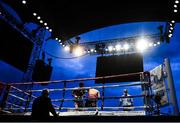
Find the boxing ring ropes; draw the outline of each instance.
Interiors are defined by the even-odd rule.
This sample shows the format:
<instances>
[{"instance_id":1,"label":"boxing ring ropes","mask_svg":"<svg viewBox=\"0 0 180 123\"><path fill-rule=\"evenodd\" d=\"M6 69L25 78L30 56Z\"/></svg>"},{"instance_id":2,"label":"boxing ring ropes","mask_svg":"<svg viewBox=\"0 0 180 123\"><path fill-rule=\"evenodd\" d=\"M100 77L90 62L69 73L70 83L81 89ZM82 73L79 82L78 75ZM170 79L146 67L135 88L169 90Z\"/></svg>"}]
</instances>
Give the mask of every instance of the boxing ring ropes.
<instances>
[{"instance_id":1,"label":"boxing ring ropes","mask_svg":"<svg viewBox=\"0 0 180 123\"><path fill-rule=\"evenodd\" d=\"M153 106L147 103L148 99L152 99L152 95L150 87L151 87L150 79L146 78L148 77L144 72L140 72L138 73L134 73L117 75L100 77L92 78L87 78L68 80L46 81L40 82L33 82L17 83L13 83L5 84L6 89L5 93L3 97L3 110L7 111L7 110L11 109L12 110L23 110L23 112L27 112L27 111L32 109L28 107L30 106L28 105L32 104L33 99L38 98L32 93L39 92L43 91L41 90L22 90L16 87L17 86L24 86L32 84L34 85L43 84L52 84L63 83L63 88L48 89L50 93L51 92L57 92L62 91L62 98L60 99L51 99L52 103L55 109L60 111L63 110L89 110L96 110L94 109L103 110L111 110L109 111L117 110L121 110L125 108L123 107L105 107L104 105L104 101L110 99L116 99L125 98L122 96L105 96L105 88L115 88L119 87L136 86L140 86L145 87L146 91L145 90L143 94L130 96L127 98L136 98L141 97L143 98L145 102L144 106L139 106L127 107L130 109L142 109L147 112L145 113L147 114L151 114L148 109L152 108ZM81 108L63 107L63 103L67 101L76 101L79 99L65 99L65 95L66 91L71 91L80 89L78 88L80 87L70 88L66 88L67 83L74 82L84 82L90 80L101 80L99 79L103 80L102 86L84 87L80 88L83 89L92 89L90 88L98 89L102 89L102 92L100 98L97 98L97 100L101 100L102 102L100 107L85 107ZM105 85L105 81L111 78L122 77L130 77L134 75L139 75L140 77L141 82L136 82L125 84L120 83L115 85ZM10 102L8 102L8 97L12 97L19 100L23 102L25 102L25 106L14 104ZM25 94L27 97L27 99L25 99L15 94L14 95L15 91L21 93ZM55 102L60 102L60 105L57 105L53 104ZM7 108L7 105L10 105L11 108ZM87 101L87 98L82 99Z\"/></svg>"}]
</instances>

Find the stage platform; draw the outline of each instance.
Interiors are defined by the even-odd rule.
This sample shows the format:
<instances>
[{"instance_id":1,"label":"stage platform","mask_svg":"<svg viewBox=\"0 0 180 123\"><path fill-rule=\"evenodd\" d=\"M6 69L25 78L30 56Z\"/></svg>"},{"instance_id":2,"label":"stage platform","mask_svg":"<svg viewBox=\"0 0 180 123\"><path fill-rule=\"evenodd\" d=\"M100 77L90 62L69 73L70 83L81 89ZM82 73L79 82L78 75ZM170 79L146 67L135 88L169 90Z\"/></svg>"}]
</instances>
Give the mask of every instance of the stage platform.
<instances>
[{"instance_id":1,"label":"stage platform","mask_svg":"<svg viewBox=\"0 0 180 123\"><path fill-rule=\"evenodd\" d=\"M40 121L56 121L63 122L61 121L68 122L107 122L115 122L113 121L120 122L159 122L171 122L180 121L180 117L178 116L150 116L144 115L144 112L138 112L134 111L129 112L119 111L110 112L104 111L99 111L97 115L95 111L78 111L74 112L63 112L59 113L59 117L56 118L52 117L48 118L50 119L37 120L33 120L31 116L30 117L31 112L21 113L13 113L1 114L0 117L0 121L9 122L18 122L25 121L23 122Z\"/></svg>"}]
</instances>

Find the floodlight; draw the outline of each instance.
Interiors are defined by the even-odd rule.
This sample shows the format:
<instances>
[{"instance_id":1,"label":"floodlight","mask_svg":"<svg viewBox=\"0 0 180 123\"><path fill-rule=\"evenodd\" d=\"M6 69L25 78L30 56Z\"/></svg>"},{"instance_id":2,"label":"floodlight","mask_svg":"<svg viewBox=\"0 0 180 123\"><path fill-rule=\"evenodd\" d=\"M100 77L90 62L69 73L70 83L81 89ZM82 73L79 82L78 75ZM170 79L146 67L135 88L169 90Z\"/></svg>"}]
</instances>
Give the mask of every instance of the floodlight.
<instances>
[{"instance_id":1,"label":"floodlight","mask_svg":"<svg viewBox=\"0 0 180 123\"><path fill-rule=\"evenodd\" d=\"M123 50L128 50L129 49L129 45L128 44L124 44L123 48L125 49Z\"/></svg>"},{"instance_id":2,"label":"floodlight","mask_svg":"<svg viewBox=\"0 0 180 123\"><path fill-rule=\"evenodd\" d=\"M178 4L179 2L179 0L176 0L175 3Z\"/></svg>"},{"instance_id":3,"label":"floodlight","mask_svg":"<svg viewBox=\"0 0 180 123\"><path fill-rule=\"evenodd\" d=\"M74 52L75 56L81 56L83 54L83 50L82 47L78 46L74 49Z\"/></svg>"},{"instance_id":4,"label":"floodlight","mask_svg":"<svg viewBox=\"0 0 180 123\"><path fill-rule=\"evenodd\" d=\"M39 15L37 18L38 20L42 18L40 17Z\"/></svg>"},{"instance_id":5,"label":"floodlight","mask_svg":"<svg viewBox=\"0 0 180 123\"><path fill-rule=\"evenodd\" d=\"M26 0L23 0L22 3L25 4L27 3Z\"/></svg>"},{"instance_id":6,"label":"floodlight","mask_svg":"<svg viewBox=\"0 0 180 123\"><path fill-rule=\"evenodd\" d=\"M111 52L113 50L113 46L108 46L108 50Z\"/></svg>"},{"instance_id":7,"label":"floodlight","mask_svg":"<svg viewBox=\"0 0 180 123\"><path fill-rule=\"evenodd\" d=\"M115 47L118 52L121 48L121 45L117 44Z\"/></svg>"},{"instance_id":8,"label":"floodlight","mask_svg":"<svg viewBox=\"0 0 180 123\"><path fill-rule=\"evenodd\" d=\"M177 13L178 10L176 9L174 9L174 13Z\"/></svg>"},{"instance_id":9,"label":"floodlight","mask_svg":"<svg viewBox=\"0 0 180 123\"><path fill-rule=\"evenodd\" d=\"M37 13L33 13L33 16L37 16Z\"/></svg>"},{"instance_id":10,"label":"floodlight","mask_svg":"<svg viewBox=\"0 0 180 123\"><path fill-rule=\"evenodd\" d=\"M145 39L141 39L137 42L136 47L139 51L143 51L147 49L148 47L148 41Z\"/></svg>"},{"instance_id":11,"label":"floodlight","mask_svg":"<svg viewBox=\"0 0 180 123\"><path fill-rule=\"evenodd\" d=\"M69 46L65 46L64 50L65 48L65 51L70 51L70 47Z\"/></svg>"}]
</instances>

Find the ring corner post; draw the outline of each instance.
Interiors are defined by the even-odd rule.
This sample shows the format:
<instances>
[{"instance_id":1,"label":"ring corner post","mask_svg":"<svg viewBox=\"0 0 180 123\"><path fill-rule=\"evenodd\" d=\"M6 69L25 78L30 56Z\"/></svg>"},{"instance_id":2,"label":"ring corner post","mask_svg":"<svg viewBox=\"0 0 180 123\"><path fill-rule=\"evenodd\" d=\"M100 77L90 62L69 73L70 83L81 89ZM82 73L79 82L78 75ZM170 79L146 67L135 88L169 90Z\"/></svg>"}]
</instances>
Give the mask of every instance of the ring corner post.
<instances>
[{"instance_id":1,"label":"ring corner post","mask_svg":"<svg viewBox=\"0 0 180 123\"><path fill-rule=\"evenodd\" d=\"M169 90L170 94L170 99L173 107L174 113L175 117L176 116L180 115L179 113L179 109L177 101L176 93L174 83L172 72L169 58L165 58L164 60L165 68L166 66L167 77L168 83L168 87L170 91Z\"/></svg>"}]
</instances>

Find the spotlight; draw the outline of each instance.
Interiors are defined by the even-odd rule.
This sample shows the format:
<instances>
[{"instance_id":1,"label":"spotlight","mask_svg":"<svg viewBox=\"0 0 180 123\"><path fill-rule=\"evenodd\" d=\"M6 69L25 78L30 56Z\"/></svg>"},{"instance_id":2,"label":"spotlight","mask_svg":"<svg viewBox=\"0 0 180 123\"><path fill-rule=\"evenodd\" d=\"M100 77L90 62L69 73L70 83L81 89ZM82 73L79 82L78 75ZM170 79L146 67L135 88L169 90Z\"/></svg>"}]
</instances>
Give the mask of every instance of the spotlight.
<instances>
[{"instance_id":1,"label":"spotlight","mask_svg":"<svg viewBox=\"0 0 180 123\"><path fill-rule=\"evenodd\" d=\"M94 49L89 50L92 52L94 52Z\"/></svg>"},{"instance_id":2,"label":"spotlight","mask_svg":"<svg viewBox=\"0 0 180 123\"><path fill-rule=\"evenodd\" d=\"M178 4L179 2L179 0L176 0L175 3Z\"/></svg>"},{"instance_id":3,"label":"spotlight","mask_svg":"<svg viewBox=\"0 0 180 123\"><path fill-rule=\"evenodd\" d=\"M169 29L169 33L172 33L171 29L170 31Z\"/></svg>"},{"instance_id":4,"label":"spotlight","mask_svg":"<svg viewBox=\"0 0 180 123\"><path fill-rule=\"evenodd\" d=\"M64 43L62 46L65 47Z\"/></svg>"},{"instance_id":5,"label":"spotlight","mask_svg":"<svg viewBox=\"0 0 180 123\"><path fill-rule=\"evenodd\" d=\"M160 45L160 42L157 42L158 45Z\"/></svg>"},{"instance_id":6,"label":"spotlight","mask_svg":"<svg viewBox=\"0 0 180 123\"><path fill-rule=\"evenodd\" d=\"M83 50L82 47L78 46L74 49L74 52L75 56L81 56L83 54Z\"/></svg>"},{"instance_id":7,"label":"spotlight","mask_svg":"<svg viewBox=\"0 0 180 123\"><path fill-rule=\"evenodd\" d=\"M40 17L39 15L37 18L38 20L42 18Z\"/></svg>"},{"instance_id":8,"label":"spotlight","mask_svg":"<svg viewBox=\"0 0 180 123\"><path fill-rule=\"evenodd\" d=\"M174 9L174 13L177 13L177 9Z\"/></svg>"},{"instance_id":9,"label":"spotlight","mask_svg":"<svg viewBox=\"0 0 180 123\"><path fill-rule=\"evenodd\" d=\"M173 27L170 27L171 30L173 30Z\"/></svg>"},{"instance_id":10,"label":"spotlight","mask_svg":"<svg viewBox=\"0 0 180 123\"><path fill-rule=\"evenodd\" d=\"M172 23L170 23L170 26L172 26Z\"/></svg>"},{"instance_id":11,"label":"spotlight","mask_svg":"<svg viewBox=\"0 0 180 123\"><path fill-rule=\"evenodd\" d=\"M22 0L22 4L26 4L27 3L26 0Z\"/></svg>"},{"instance_id":12,"label":"spotlight","mask_svg":"<svg viewBox=\"0 0 180 123\"><path fill-rule=\"evenodd\" d=\"M94 50L95 53L98 51Z\"/></svg>"},{"instance_id":13,"label":"spotlight","mask_svg":"<svg viewBox=\"0 0 180 123\"><path fill-rule=\"evenodd\" d=\"M58 38L55 38L55 40L58 40Z\"/></svg>"},{"instance_id":14,"label":"spotlight","mask_svg":"<svg viewBox=\"0 0 180 123\"><path fill-rule=\"evenodd\" d=\"M106 51L108 51L107 47L105 50Z\"/></svg>"},{"instance_id":15,"label":"spotlight","mask_svg":"<svg viewBox=\"0 0 180 123\"><path fill-rule=\"evenodd\" d=\"M49 28L47 25L46 29L48 30Z\"/></svg>"},{"instance_id":16,"label":"spotlight","mask_svg":"<svg viewBox=\"0 0 180 123\"><path fill-rule=\"evenodd\" d=\"M175 23L175 21L173 20L170 22Z\"/></svg>"},{"instance_id":17,"label":"spotlight","mask_svg":"<svg viewBox=\"0 0 180 123\"><path fill-rule=\"evenodd\" d=\"M157 44L154 44L154 46L157 46Z\"/></svg>"},{"instance_id":18,"label":"spotlight","mask_svg":"<svg viewBox=\"0 0 180 123\"><path fill-rule=\"evenodd\" d=\"M60 38L59 41L60 42L61 42Z\"/></svg>"},{"instance_id":19,"label":"spotlight","mask_svg":"<svg viewBox=\"0 0 180 123\"><path fill-rule=\"evenodd\" d=\"M42 19L41 21L40 19L40 23L43 23Z\"/></svg>"},{"instance_id":20,"label":"spotlight","mask_svg":"<svg viewBox=\"0 0 180 123\"><path fill-rule=\"evenodd\" d=\"M128 44L124 44L123 48L125 49L123 50L128 50L129 49L129 45Z\"/></svg>"},{"instance_id":21,"label":"spotlight","mask_svg":"<svg viewBox=\"0 0 180 123\"><path fill-rule=\"evenodd\" d=\"M108 46L108 50L111 52L113 50L113 46Z\"/></svg>"},{"instance_id":22,"label":"spotlight","mask_svg":"<svg viewBox=\"0 0 180 123\"><path fill-rule=\"evenodd\" d=\"M47 23L44 23L44 26L47 26Z\"/></svg>"},{"instance_id":23,"label":"spotlight","mask_svg":"<svg viewBox=\"0 0 180 123\"><path fill-rule=\"evenodd\" d=\"M52 32L52 29L49 29L49 32Z\"/></svg>"},{"instance_id":24,"label":"spotlight","mask_svg":"<svg viewBox=\"0 0 180 123\"><path fill-rule=\"evenodd\" d=\"M117 44L115 47L118 52L121 48L121 45Z\"/></svg>"},{"instance_id":25,"label":"spotlight","mask_svg":"<svg viewBox=\"0 0 180 123\"><path fill-rule=\"evenodd\" d=\"M172 34L169 34L168 36L169 38L172 37Z\"/></svg>"},{"instance_id":26,"label":"spotlight","mask_svg":"<svg viewBox=\"0 0 180 123\"><path fill-rule=\"evenodd\" d=\"M141 39L137 42L136 47L139 51L143 51L147 49L148 45L148 43L146 39Z\"/></svg>"},{"instance_id":27,"label":"spotlight","mask_svg":"<svg viewBox=\"0 0 180 123\"><path fill-rule=\"evenodd\" d=\"M33 16L37 16L37 13L33 13Z\"/></svg>"},{"instance_id":28,"label":"spotlight","mask_svg":"<svg viewBox=\"0 0 180 123\"><path fill-rule=\"evenodd\" d=\"M62 42L59 43L62 45Z\"/></svg>"},{"instance_id":29,"label":"spotlight","mask_svg":"<svg viewBox=\"0 0 180 123\"><path fill-rule=\"evenodd\" d=\"M65 48L65 51L70 51L70 47L69 46L65 46L64 50Z\"/></svg>"},{"instance_id":30,"label":"spotlight","mask_svg":"<svg viewBox=\"0 0 180 123\"><path fill-rule=\"evenodd\" d=\"M149 43L149 47L152 47L153 45L153 43Z\"/></svg>"},{"instance_id":31,"label":"spotlight","mask_svg":"<svg viewBox=\"0 0 180 123\"><path fill-rule=\"evenodd\" d=\"M177 5L174 5L174 8L177 8Z\"/></svg>"}]
</instances>

